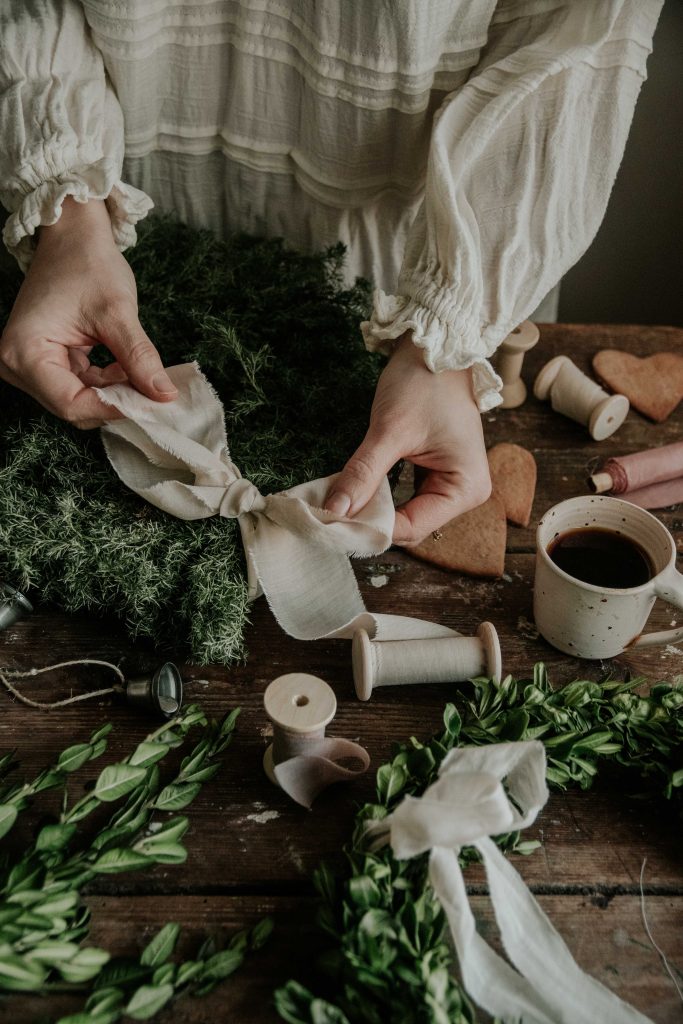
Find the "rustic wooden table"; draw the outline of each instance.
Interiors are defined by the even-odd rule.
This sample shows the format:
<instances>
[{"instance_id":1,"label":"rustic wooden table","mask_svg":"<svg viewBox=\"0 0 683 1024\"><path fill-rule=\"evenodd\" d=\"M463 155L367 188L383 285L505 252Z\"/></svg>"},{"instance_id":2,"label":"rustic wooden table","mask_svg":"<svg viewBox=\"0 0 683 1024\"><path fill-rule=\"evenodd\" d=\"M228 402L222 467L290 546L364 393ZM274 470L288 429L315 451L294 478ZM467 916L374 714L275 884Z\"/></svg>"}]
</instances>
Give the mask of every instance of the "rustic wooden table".
<instances>
[{"instance_id":1,"label":"rustic wooden table","mask_svg":"<svg viewBox=\"0 0 683 1024\"><path fill-rule=\"evenodd\" d=\"M92 939L117 953L137 951L161 924L172 919L183 925L189 950L206 931L231 932L272 913L277 927L266 949L207 999L181 1002L160 1019L178 1024L230 1020L244 1024L278 1020L270 1002L273 989L288 978L313 981L316 941L311 873L322 857L334 861L348 836L355 805L371 797L374 773L321 795L311 814L290 802L265 777L260 762L270 731L262 709L262 691L275 676L290 671L307 671L330 681L340 702L333 733L357 739L369 749L375 767L387 759L391 743L414 734L424 738L439 728L444 701L455 695L442 686L380 690L367 705L354 699L348 643L337 641L302 644L282 634L262 600L254 606L247 665L235 668L184 666L187 695L216 717L237 704L244 710L224 767L189 810L192 825L186 839L190 854L186 864L138 874L105 876L87 892L93 915ZM681 1005L646 934L641 917L639 878L643 861L647 918L656 940L673 963L683 967L683 868L680 861L680 830L666 802L635 803L619 787L602 782L591 791L554 794L530 835L543 841L533 856L515 859L517 867L559 929L581 965L660 1024L681 1020ZM493 620L500 633L506 671L523 677L537 660L545 660L555 682L629 671L667 680L683 672L683 645L629 653L609 663L580 662L558 653L537 637L532 621L533 523L551 504L584 491L588 467L598 454L624 453L681 439L681 412L656 426L632 411L617 436L599 445L591 442L586 431L530 398L521 409L485 414L486 442L515 441L531 449L538 461L539 477L532 524L528 529L509 528L505 578L486 582L440 571L393 549L380 560L392 568L382 589L370 584L378 566L370 561L357 563L357 576L370 609L425 617L469 632L484 618ZM146 668L157 661L150 647L132 646L115 623L43 609L0 636L0 663L23 667L69 658L97 657ZM1 695L0 751L16 747L25 769L38 769L65 745L82 740L104 719L114 721L110 755L123 757L150 725L120 705L98 700L55 713L32 711ZM542 341L526 360L526 381L553 355L567 353L586 371L593 352L611 346L642 355L661 350L681 350L683 331L670 328L553 325L542 327ZM49 997L17 996L0 998L0 1021L19 1024L75 1011L81 1003L62 995ZM473 866L466 877L482 929L489 935L491 918L482 871ZM658 514L683 546L683 509L673 508ZM681 614L659 602L652 619L652 627L665 628ZM65 675L48 686L55 695L70 682ZM87 677L93 684L107 685L95 670Z\"/></svg>"}]
</instances>

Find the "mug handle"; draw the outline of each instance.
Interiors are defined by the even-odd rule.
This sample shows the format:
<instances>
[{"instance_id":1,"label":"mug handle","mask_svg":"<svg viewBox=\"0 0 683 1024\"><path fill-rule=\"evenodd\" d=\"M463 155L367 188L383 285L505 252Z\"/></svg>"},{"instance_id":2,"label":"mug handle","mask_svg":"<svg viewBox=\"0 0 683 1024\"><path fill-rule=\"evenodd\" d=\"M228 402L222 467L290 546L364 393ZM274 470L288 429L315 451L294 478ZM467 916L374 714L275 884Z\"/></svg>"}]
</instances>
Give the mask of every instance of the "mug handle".
<instances>
[{"instance_id":1,"label":"mug handle","mask_svg":"<svg viewBox=\"0 0 683 1024\"><path fill-rule=\"evenodd\" d=\"M654 580L654 591L657 597L667 601L683 611L683 575L674 566L670 566ZM638 637L635 641L628 645L627 650L660 645L666 643L673 643L683 640L683 626L676 628L644 634Z\"/></svg>"}]
</instances>

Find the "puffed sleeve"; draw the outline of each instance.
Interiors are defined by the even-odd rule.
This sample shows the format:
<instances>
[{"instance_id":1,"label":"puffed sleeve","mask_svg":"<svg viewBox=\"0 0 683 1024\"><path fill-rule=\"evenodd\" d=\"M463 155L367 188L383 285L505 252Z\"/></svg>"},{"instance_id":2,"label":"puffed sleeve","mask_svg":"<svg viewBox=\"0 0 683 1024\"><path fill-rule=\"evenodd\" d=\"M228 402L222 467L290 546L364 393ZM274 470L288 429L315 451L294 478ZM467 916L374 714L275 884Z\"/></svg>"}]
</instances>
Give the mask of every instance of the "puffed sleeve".
<instances>
[{"instance_id":1,"label":"puffed sleeve","mask_svg":"<svg viewBox=\"0 0 683 1024\"><path fill-rule=\"evenodd\" d=\"M447 97L434 120L428 163L425 198L410 232L395 296L376 292L372 317L362 328L367 348L389 352L394 340L410 330L431 371L472 367L475 390L481 411L499 404L501 383L487 359L511 330L525 319L588 247L600 225L623 153L662 0L572 0L564 3L545 0L504 0L498 4L483 57L462 88Z\"/></svg>"},{"instance_id":2,"label":"puffed sleeve","mask_svg":"<svg viewBox=\"0 0 683 1024\"><path fill-rule=\"evenodd\" d=\"M63 201L69 194L82 203L92 198L106 200L117 245L122 249L136 242L134 224L146 214L153 204L145 194L121 181L123 154L123 119L120 105L106 77L101 54L93 45L80 3L75 0L10 0L0 7L0 200L10 213L3 232L4 242L24 270L30 264L36 228L58 221Z\"/></svg>"}]
</instances>

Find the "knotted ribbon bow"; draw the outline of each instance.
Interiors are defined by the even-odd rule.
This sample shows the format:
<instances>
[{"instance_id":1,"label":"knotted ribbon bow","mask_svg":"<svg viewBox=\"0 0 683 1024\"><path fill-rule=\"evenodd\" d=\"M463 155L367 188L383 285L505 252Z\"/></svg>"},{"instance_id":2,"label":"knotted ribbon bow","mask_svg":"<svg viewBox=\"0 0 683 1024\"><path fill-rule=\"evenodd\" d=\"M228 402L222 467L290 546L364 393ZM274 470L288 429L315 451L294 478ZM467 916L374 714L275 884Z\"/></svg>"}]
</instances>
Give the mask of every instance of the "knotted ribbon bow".
<instances>
[{"instance_id":1,"label":"knotted ribbon bow","mask_svg":"<svg viewBox=\"0 0 683 1024\"><path fill-rule=\"evenodd\" d=\"M102 429L102 437L110 462L124 483L152 504L186 521L218 515L238 520L246 555L250 599L263 592L280 626L295 639L349 638L361 627L378 640L457 636L453 630L430 622L401 616L373 615L366 611L348 557L381 554L390 544L395 515L387 478L372 499L352 520L322 509L335 476L320 478L275 494L262 495L254 484L243 478L229 456L222 405L196 364L183 364L167 370L179 393L175 401L161 404L143 396L126 382L97 390L102 401L115 407L125 418L108 422Z\"/></svg>"},{"instance_id":2,"label":"knotted ribbon bow","mask_svg":"<svg viewBox=\"0 0 683 1024\"><path fill-rule=\"evenodd\" d=\"M565 943L513 867L490 837L530 826L548 798L545 776L545 750L540 740L454 749L442 762L438 780L419 798L408 796L385 820L368 822L366 828L374 849L389 841L397 859L406 859L429 851L429 879L448 920L465 989L484 1010L506 1022L532 1024L649 1024L648 1019L578 967ZM466 844L476 847L485 865L491 901L505 950L516 971L478 935L458 860L459 849Z\"/></svg>"}]
</instances>

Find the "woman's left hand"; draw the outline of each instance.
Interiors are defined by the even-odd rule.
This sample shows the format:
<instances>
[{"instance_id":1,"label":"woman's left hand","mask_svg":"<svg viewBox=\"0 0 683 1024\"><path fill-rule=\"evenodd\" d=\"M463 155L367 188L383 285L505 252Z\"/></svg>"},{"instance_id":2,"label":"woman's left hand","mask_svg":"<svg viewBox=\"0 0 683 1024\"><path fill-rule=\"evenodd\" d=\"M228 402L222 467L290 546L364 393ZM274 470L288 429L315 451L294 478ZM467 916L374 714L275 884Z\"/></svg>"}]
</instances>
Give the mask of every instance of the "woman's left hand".
<instances>
[{"instance_id":1,"label":"woman's left hand","mask_svg":"<svg viewBox=\"0 0 683 1024\"><path fill-rule=\"evenodd\" d=\"M366 436L337 479L325 503L327 509L341 515L353 516L363 508L377 490L385 473L402 458L428 470L415 496L397 510L393 538L394 542L406 546L419 543L423 538L455 517L483 503L490 496L491 486L480 414L473 395L470 370L451 370L435 374L427 368L422 354L407 334L400 339L378 383Z\"/></svg>"}]
</instances>

